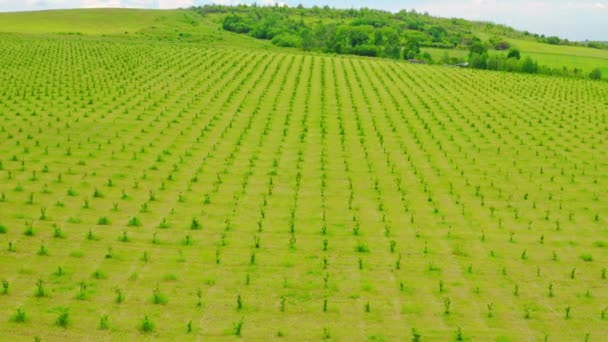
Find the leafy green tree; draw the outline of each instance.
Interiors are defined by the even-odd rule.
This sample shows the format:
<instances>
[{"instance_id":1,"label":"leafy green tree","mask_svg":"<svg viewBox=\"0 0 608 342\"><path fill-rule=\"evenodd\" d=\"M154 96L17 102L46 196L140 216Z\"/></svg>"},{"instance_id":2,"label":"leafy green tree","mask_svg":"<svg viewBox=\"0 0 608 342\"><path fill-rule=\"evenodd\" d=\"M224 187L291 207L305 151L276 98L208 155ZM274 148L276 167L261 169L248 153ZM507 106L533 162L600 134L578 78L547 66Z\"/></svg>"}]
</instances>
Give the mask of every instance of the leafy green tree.
<instances>
[{"instance_id":1,"label":"leafy green tree","mask_svg":"<svg viewBox=\"0 0 608 342\"><path fill-rule=\"evenodd\" d=\"M487 46L478 38L474 38L469 49L471 58L473 54L476 54L480 56L488 52Z\"/></svg>"},{"instance_id":2,"label":"leafy green tree","mask_svg":"<svg viewBox=\"0 0 608 342\"><path fill-rule=\"evenodd\" d=\"M277 35L272 39L272 43L275 45L283 47L301 47L302 45L302 39L298 36L294 34L288 33L282 33Z\"/></svg>"},{"instance_id":3,"label":"leafy green tree","mask_svg":"<svg viewBox=\"0 0 608 342\"><path fill-rule=\"evenodd\" d=\"M589 77L593 80L601 80L602 78L602 72L600 68L596 68L590 73Z\"/></svg>"},{"instance_id":4,"label":"leafy green tree","mask_svg":"<svg viewBox=\"0 0 608 342\"><path fill-rule=\"evenodd\" d=\"M417 35L412 35L408 36L404 47L403 52L404 59L412 59L416 58L416 56L420 54L421 50L421 39L422 38Z\"/></svg>"},{"instance_id":5,"label":"leafy green tree","mask_svg":"<svg viewBox=\"0 0 608 342\"><path fill-rule=\"evenodd\" d=\"M546 43L554 45L557 45L561 43L561 39L558 37L554 36L550 36L545 39Z\"/></svg>"},{"instance_id":6,"label":"leafy green tree","mask_svg":"<svg viewBox=\"0 0 608 342\"><path fill-rule=\"evenodd\" d=\"M511 48L508 53L507 58L515 58L519 60L521 58L521 54L519 49L513 48Z\"/></svg>"},{"instance_id":7,"label":"leafy green tree","mask_svg":"<svg viewBox=\"0 0 608 342\"><path fill-rule=\"evenodd\" d=\"M531 73L529 74L537 73L538 70L538 66L536 62L529 57L527 57L522 61L521 68L521 72L526 73Z\"/></svg>"},{"instance_id":8,"label":"leafy green tree","mask_svg":"<svg viewBox=\"0 0 608 342\"><path fill-rule=\"evenodd\" d=\"M514 58L508 58L505 62L504 66L504 70L510 72L520 72L521 70L520 62L518 59Z\"/></svg>"},{"instance_id":9,"label":"leafy green tree","mask_svg":"<svg viewBox=\"0 0 608 342\"><path fill-rule=\"evenodd\" d=\"M226 30L237 33L249 33L252 29L251 25L243 17L236 15L229 15L224 18L222 23L222 27Z\"/></svg>"},{"instance_id":10,"label":"leafy green tree","mask_svg":"<svg viewBox=\"0 0 608 342\"><path fill-rule=\"evenodd\" d=\"M497 55L492 55L488 57L487 64L487 69L490 70L502 70L501 65L501 61L502 57Z\"/></svg>"},{"instance_id":11,"label":"leafy green tree","mask_svg":"<svg viewBox=\"0 0 608 342\"><path fill-rule=\"evenodd\" d=\"M472 68L481 69L486 69L487 67L487 62L489 57L486 51L482 54L480 54L475 52L471 54L469 61L469 63Z\"/></svg>"}]
</instances>

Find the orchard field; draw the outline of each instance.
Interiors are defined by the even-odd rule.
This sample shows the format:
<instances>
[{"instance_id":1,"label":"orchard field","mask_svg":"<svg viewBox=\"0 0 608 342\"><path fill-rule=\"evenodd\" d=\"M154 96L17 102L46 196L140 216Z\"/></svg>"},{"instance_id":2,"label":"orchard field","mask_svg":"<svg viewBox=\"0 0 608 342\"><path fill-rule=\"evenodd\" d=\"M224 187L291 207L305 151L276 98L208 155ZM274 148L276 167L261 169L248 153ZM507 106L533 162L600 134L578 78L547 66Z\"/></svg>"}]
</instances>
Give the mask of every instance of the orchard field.
<instances>
[{"instance_id":1,"label":"orchard field","mask_svg":"<svg viewBox=\"0 0 608 342\"><path fill-rule=\"evenodd\" d=\"M0 38L0 335L18 341L43 340L231 340L396 340L555 341L601 341L608 330L608 85L601 82L412 65L394 61L176 43L66 37L18 37L7 35Z\"/></svg>"}]
</instances>

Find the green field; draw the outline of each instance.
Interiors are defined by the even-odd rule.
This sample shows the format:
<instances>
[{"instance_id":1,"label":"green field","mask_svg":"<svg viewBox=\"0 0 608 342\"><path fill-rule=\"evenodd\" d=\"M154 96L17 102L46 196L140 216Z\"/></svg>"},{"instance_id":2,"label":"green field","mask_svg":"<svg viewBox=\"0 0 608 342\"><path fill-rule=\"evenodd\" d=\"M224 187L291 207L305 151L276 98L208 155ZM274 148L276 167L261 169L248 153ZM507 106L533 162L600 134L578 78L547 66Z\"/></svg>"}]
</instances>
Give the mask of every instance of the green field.
<instances>
[{"instance_id":1,"label":"green field","mask_svg":"<svg viewBox=\"0 0 608 342\"><path fill-rule=\"evenodd\" d=\"M603 78L608 80L608 50L602 50L582 47L551 45L530 41L509 39L509 43L514 47L520 49L523 56L530 56L541 65L560 69L564 67L571 69L576 68L588 73L595 68L601 67ZM423 51L428 52L432 55L435 60L440 60L447 52L450 57L467 59L469 52L465 50L449 50L434 48L424 48ZM490 53L499 54L507 54L503 51L490 51Z\"/></svg>"},{"instance_id":2,"label":"green field","mask_svg":"<svg viewBox=\"0 0 608 342\"><path fill-rule=\"evenodd\" d=\"M112 24L95 32L110 36L43 35L36 30L0 36L0 229L0 335L19 341L90 340L273 340L410 340L419 334L424 341L465 339L475 341L602 340L608 326L608 202L605 198L608 176L608 85L603 82L415 65L387 60L290 52L197 25L191 30L202 35L199 43L160 39L151 44L150 24L160 12L136 12L138 20L122 20L120 29L149 32L126 40L112 34ZM77 31L75 26L54 24L55 32ZM162 37L175 33L166 24Z\"/></svg>"},{"instance_id":3,"label":"green field","mask_svg":"<svg viewBox=\"0 0 608 342\"><path fill-rule=\"evenodd\" d=\"M5 32L38 34L59 33L106 34L118 34L131 31L138 31L168 20L174 22L179 20L180 11L161 11L149 10L98 9L94 10L61 10L32 12L0 13L1 31Z\"/></svg>"}]
</instances>

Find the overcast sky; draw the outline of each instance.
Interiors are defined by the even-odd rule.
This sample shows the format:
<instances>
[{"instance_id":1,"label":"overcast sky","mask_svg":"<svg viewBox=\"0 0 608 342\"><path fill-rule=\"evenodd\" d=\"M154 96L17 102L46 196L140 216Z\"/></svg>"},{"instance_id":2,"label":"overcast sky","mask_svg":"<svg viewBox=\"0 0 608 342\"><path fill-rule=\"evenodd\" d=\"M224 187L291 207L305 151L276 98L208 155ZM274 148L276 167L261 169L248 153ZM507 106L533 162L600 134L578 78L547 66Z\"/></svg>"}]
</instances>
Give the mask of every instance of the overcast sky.
<instances>
[{"instance_id":1,"label":"overcast sky","mask_svg":"<svg viewBox=\"0 0 608 342\"><path fill-rule=\"evenodd\" d=\"M274 4L275 2L286 3L291 7L301 3L306 6L315 5L348 8L366 7L397 11L403 9L425 11L437 16L456 17L478 20L486 20L509 25L519 29L549 35L556 35L573 40L599 40L608 41L608 0L531 0L426 0L340 0L334 1L322 0L183 0L0 0L0 11L14 11L68 8L119 7L148 8L173 8L212 3L232 4L243 3Z\"/></svg>"}]
</instances>

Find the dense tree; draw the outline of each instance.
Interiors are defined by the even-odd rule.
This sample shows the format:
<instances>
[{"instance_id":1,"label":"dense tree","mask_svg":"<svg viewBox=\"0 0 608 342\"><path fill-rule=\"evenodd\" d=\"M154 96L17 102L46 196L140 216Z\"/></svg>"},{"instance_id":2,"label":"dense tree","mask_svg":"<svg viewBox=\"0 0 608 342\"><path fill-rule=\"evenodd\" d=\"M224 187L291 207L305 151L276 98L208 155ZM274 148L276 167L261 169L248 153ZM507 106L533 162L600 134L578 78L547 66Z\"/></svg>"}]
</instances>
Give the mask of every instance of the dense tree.
<instances>
[{"instance_id":1,"label":"dense tree","mask_svg":"<svg viewBox=\"0 0 608 342\"><path fill-rule=\"evenodd\" d=\"M521 67L521 71L524 73L536 73L538 70L538 66L536 62L529 57L526 57L522 62Z\"/></svg>"},{"instance_id":2,"label":"dense tree","mask_svg":"<svg viewBox=\"0 0 608 342\"><path fill-rule=\"evenodd\" d=\"M480 54L476 52L472 52L469 61L471 67L479 69L485 69L487 68L487 64L489 57L487 53L487 52Z\"/></svg>"},{"instance_id":3,"label":"dense tree","mask_svg":"<svg viewBox=\"0 0 608 342\"><path fill-rule=\"evenodd\" d=\"M512 48L511 48L508 53L507 58L515 58L519 60L521 58L521 54L519 50L520 49Z\"/></svg>"},{"instance_id":4,"label":"dense tree","mask_svg":"<svg viewBox=\"0 0 608 342\"><path fill-rule=\"evenodd\" d=\"M602 72L600 68L596 68L590 73L589 77L593 80L601 80L602 78Z\"/></svg>"},{"instance_id":5,"label":"dense tree","mask_svg":"<svg viewBox=\"0 0 608 342\"><path fill-rule=\"evenodd\" d=\"M229 15L224 18L223 23L223 29L238 33L246 33L250 32L252 28L250 24L246 22L244 18L240 16L236 15Z\"/></svg>"},{"instance_id":6,"label":"dense tree","mask_svg":"<svg viewBox=\"0 0 608 342\"><path fill-rule=\"evenodd\" d=\"M480 56L488 52L487 46L478 38L476 36L473 40L469 49L471 57L475 54Z\"/></svg>"},{"instance_id":7,"label":"dense tree","mask_svg":"<svg viewBox=\"0 0 608 342\"><path fill-rule=\"evenodd\" d=\"M560 44L561 40L559 37L554 36L550 36L550 37L545 38L546 43L554 45Z\"/></svg>"},{"instance_id":8,"label":"dense tree","mask_svg":"<svg viewBox=\"0 0 608 342\"><path fill-rule=\"evenodd\" d=\"M294 47L309 51L316 51L398 59L415 59L430 63L434 62L430 54L422 50L427 47L452 49L458 47L469 51L468 58L469 66L473 68L512 72L537 73L581 78L602 79L601 69L596 69L589 74L577 69L558 69L541 66L529 56L522 60L522 55L519 49L512 47L505 38L535 39L550 44L575 44L554 36L548 37L519 32L505 26L488 23L476 23L460 19L449 19L435 18L425 14L403 10L395 14L383 11L364 8L347 10L315 7L307 9L302 6L295 8L272 6L220 6L210 5L194 9L202 13L226 13L221 24L225 30L250 35L256 38L270 40L275 45L283 47ZM447 52L439 61L444 64L456 64L464 61L449 56ZM492 35L489 40L483 41L470 32L483 32ZM608 47L606 44L589 42L583 44L599 48ZM505 53L488 52L489 48L500 51L509 50Z\"/></svg>"}]
</instances>

